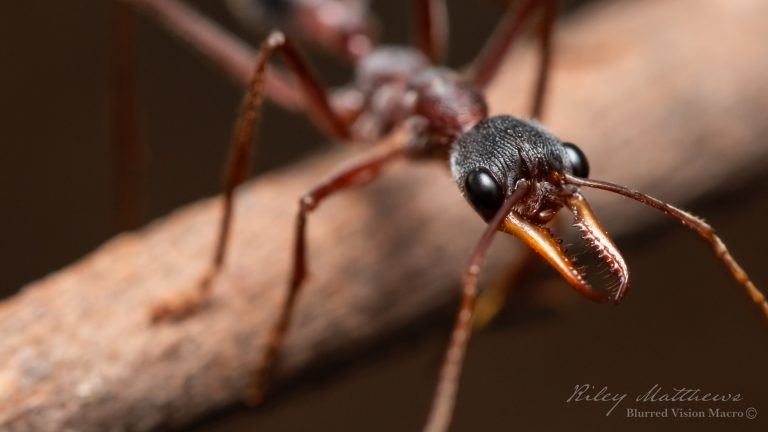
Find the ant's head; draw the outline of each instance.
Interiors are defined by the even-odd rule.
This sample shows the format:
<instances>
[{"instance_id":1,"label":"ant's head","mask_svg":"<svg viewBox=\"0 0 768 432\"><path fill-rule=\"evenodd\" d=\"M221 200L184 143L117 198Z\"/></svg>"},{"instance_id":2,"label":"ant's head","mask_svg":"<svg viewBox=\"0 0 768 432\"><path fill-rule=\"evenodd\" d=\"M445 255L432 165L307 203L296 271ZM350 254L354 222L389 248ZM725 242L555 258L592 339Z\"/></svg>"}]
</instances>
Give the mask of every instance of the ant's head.
<instances>
[{"instance_id":1,"label":"ant's head","mask_svg":"<svg viewBox=\"0 0 768 432\"><path fill-rule=\"evenodd\" d=\"M563 142L534 122L521 120L508 116L495 116L478 123L455 142L451 151L451 171L463 195L476 211L487 221L491 221L518 188L526 187L528 191L514 203L502 223L500 230L514 235L538 252L584 295L596 301L606 301L612 296L615 301L620 301L629 286L628 270L622 257L613 243L598 223L577 187L565 181L567 177L586 178L589 174L589 165L583 152L573 144ZM560 243L545 226L563 206L571 211L583 239L618 278L618 286L607 292L596 290L586 281L584 271L575 266Z\"/></svg>"}]
</instances>

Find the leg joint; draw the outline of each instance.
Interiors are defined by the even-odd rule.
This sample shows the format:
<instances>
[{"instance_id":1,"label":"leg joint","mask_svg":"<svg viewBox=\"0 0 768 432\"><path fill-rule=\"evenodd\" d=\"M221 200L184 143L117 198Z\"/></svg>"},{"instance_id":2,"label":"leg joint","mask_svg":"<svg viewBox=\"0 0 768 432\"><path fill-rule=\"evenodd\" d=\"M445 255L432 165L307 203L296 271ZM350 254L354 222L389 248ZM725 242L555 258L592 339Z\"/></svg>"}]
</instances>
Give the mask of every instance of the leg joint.
<instances>
[{"instance_id":1,"label":"leg joint","mask_svg":"<svg viewBox=\"0 0 768 432\"><path fill-rule=\"evenodd\" d=\"M266 40L266 44L272 48L275 48L283 46L285 44L286 40L284 33L278 30L273 30L269 35Z\"/></svg>"},{"instance_id":2,"label":"leg joint","mask_svg":"<svg viewBox=\"0 0 768 432\"><path fill-rule=\"evenodd\" d=\"M300 212L307 213L313 210L317 207L318 203L313 194L307 193L302 196L299 201Z\"/></svg>"}]
</instances>

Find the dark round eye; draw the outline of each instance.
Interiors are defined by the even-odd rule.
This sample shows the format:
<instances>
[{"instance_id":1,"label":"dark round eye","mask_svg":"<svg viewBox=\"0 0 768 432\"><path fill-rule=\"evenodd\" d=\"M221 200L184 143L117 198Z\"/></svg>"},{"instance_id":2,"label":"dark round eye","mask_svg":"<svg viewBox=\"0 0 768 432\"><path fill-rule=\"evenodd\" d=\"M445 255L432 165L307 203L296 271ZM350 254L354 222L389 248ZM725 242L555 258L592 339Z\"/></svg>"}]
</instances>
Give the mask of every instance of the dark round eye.
<instances>
[{"instance_id":1,"label":"dark round eye","mask_svg":"<svg viewBox=\"0 0 768 432\"><path fill-rule=\"evenodd\" d=\"M585 155L574 143L565 142L563 145L565 149L571 165L573 175L577 177L586 178L589 176L589 164Z\"/></svg>"},{"instance_id":2,"label":"dark round eye","mask_svg":"<svg viewBox=\"0 0 768 432\"><path fill-rule=\"evenodd\" d=\"M492 175L488 169L480 167L475 169L468 174L466 178L465 185L468 199L474 208L486 219L492 218L502 205L504 201L504 193L502 188Z\"/></svg>"}]
</instances>

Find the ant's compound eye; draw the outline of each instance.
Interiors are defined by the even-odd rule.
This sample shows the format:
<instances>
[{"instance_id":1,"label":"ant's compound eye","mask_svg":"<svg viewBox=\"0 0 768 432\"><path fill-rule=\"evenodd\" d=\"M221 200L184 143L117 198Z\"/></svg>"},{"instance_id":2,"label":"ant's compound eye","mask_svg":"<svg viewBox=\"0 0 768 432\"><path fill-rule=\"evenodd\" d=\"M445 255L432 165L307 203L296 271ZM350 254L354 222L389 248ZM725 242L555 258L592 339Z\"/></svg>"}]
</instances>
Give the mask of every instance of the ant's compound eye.
<instances>
[{"instance_id":1,"label":"ant's compound eye","mask_svg":"<svg viewBox=\"0 0 768 432\"><path fill-rule=\"evenodd\" d=\"M563 144L572 168L572 174L577 177L587 178L589 174L589 164L585 155L575 144L567 142L563 143Z\"/></svg>"},{"instance_id":2,"label":"ant's compound eye","mask_svg":"<svg viewBox=\"0 0 768 432\"><path fill-rule=\"evenodd\" d=\"M481 167L473 170L466 176L465 187L468 199L472 205L484 218L488 219L492 218L502 205L504 201L504 193L501 186L487 169Z\"/></svg>"}]
</instances>

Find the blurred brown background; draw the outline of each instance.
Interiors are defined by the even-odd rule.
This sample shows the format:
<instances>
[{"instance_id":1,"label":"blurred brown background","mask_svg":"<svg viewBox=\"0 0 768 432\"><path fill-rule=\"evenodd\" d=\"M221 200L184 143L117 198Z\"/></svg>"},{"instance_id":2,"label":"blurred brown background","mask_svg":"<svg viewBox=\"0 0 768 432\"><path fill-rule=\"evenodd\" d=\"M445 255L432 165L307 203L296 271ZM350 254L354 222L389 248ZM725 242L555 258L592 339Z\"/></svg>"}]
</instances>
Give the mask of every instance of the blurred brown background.
<instances>
[{"instance_id":1,"label":"blurred brown background","mask_svg":"<svg viewBox=\"0 0 768 432\"><path fill-rule=\"evenodd\" d=\"M634 291L620 308L597 306L577 298L550 270L540 266L526 280L523 293L541 289L563 293L561 303L542 302L536 294L526 295L499 320L472 340L453 430L643 430L766 430L768 413L766 324L698 239L671 222L618 241L634 273ZM110 149L108 143L108 51L109 1L55 1L0 2L0 143L0 194L2 226L0 286L4 295L75 260L114 235ZM158 217L183 204L217 193L221 168L241 90L204 61L146 20L142 20L139 63L142 134L151 154L146 182L149 218ZM424 420L451 318L447 313L444 319L426 323L405 336L344 365L332 365L309 374L258 410L232 409L208 419L190 431L278 430L282 431L417 430ZM744 394L744 401L731 406L758 409L756 419L626 419L620 410L606 418L607 403L565 403L575 384L588 383L633 396L658 383L666 389L683 386L707 391ZM768 212L768 176L686 206L712 222L759 286L767 287L765 216ZM267 110L255 172L276 167L324 145L322 137L303 119L270 106ZM503 1L449 2L452 15L450 65L460 65L472 58L501 12ZM387 43L407 42L409 10L405 1L374 2ZM328 83L342 83L349 70L324 56L312 55ZM199 7L232 29L238 28L219 2L195 1Z\"/></svg>"}]
</instances>

